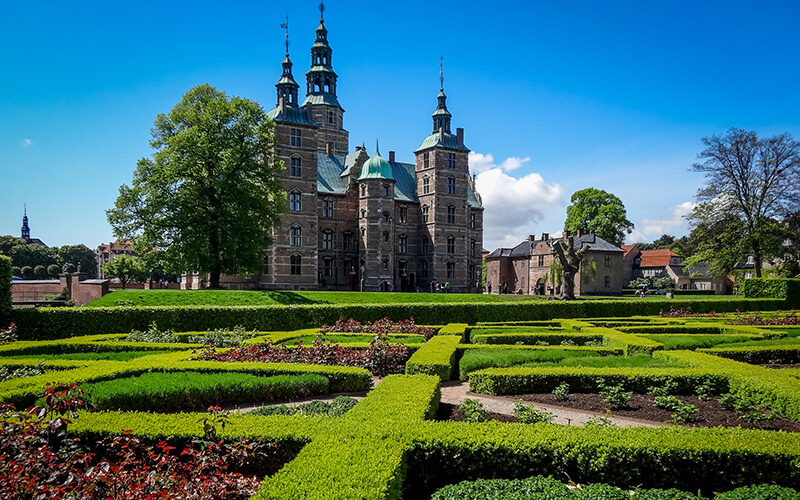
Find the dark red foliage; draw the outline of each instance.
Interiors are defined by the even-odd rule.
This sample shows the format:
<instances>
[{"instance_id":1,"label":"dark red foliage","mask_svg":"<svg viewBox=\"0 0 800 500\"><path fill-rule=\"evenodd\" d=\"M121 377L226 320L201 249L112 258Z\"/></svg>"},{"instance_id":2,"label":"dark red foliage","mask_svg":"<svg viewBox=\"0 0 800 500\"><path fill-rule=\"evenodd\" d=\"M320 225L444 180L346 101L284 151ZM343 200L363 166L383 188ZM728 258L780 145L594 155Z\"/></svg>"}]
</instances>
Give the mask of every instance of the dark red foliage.
<instances>
[{"instance_id":1,"label":"dark red foliage","mask_svg":"<svg viewBox=\"0 0 800 500\"><path fill-rule=\"evenodd\" d=\"M149 446L127 431L123 435L101 440L89 449L79 438L66 434L66 426L70 421L64 416L82 407L81 390L74 385L66 387L48 383L45 389L46 407L31 407L23 414L8 404L0 404L0 498L37 500L73 498L90 499L148 499L175 498L208 499L222 498L235 500L247 498L255 493L260 483L259 479L245 477L235 471L236 465L246 463L257 447L244 441L233 444L203 440L188 445L180 452L165 442ZM214 425L221 422L220 410L214 410L206 428L206 439L215 435Z\"/></svg>"},{"instance_id":2,"label":"dark red foliage","mask_svg":"<svg viewBox=\"0 0 800 500\"><path fill-rule=\"evenodd\" d=\"M324 325L319 331L321 333L365 333L388 334L416 334L423 335L427 341L437 332L434 328L424 327L417 326L413 318L396 322L392 322L388 317L378 320L373 323L368 321L363 323L351 318L345 322L341 316L333 326Z\"/></svg>"},{"instance_id":3,"label":"dark red foliage","mask_svg":"<svg viewBox=\"0 0 800 500\"><path fill-rule=\"evenodd\" d=\"M273 345L271 341L233 348L225 352L218 352L212 348L205 348L195 352L191 359L197 360L235 362L276 362L359 367L367 369L378 377L394 373L404 373L406 362L409 356L409 349L402 343L390 344L385 334L377 333L367 349L347 348L326 340L324 334L319 334L310 347L304 347L300 341L296 347L290 348L283 344Z\"/></svg>"},{"instance_id":4,"label":"dark red foliage","mask_svg":"<svg viewBox=\"0 0 800 500\"><path fill-rule=\"evenodd\" d=\"M709 313L693 313L690 307L685 308L674 309L671 305L669 312L660 311L660 315L663 317L679 318L680 317L711 317L709 318L719 317L720 315L714 311L710 311Z\"/></svg>"},{"instance_id":5,"label":"dark red foliage","mask_svg":"<svg viewBox=\"0 0 800 500\"><path fill-rule=\"evenodd\" d=\"M762 318L759 312L756 312L750 315L739 315L737 309L737 314L734 319L726 321L727 324L742 325L767 326L800 325L800 319L794 310L786 316L778 317Z\"/></svg>"}]
</instances>

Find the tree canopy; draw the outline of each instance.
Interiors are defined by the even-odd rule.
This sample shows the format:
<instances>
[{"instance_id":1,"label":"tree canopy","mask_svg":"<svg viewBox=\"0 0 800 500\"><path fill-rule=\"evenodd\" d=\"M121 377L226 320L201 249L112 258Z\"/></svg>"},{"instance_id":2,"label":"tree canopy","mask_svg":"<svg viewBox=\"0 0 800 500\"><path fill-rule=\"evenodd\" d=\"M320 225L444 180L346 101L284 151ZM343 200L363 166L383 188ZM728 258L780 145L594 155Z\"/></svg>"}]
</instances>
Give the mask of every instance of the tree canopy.
<instances>
[{"instance_id":1,"label":"tree canopy","mask_svg":"<svg viewBox=\"0 0 800 500\"><path fill-rule=\"evenodd\" d=\"M564 224L564 229L574 233L580 231L593 233L613 244L619 246L624 243L625 235L632 232L634 224L627 219L627 214L623 203L618 197L605 191L593 188L588 188L574 192L571 198L571 204L567 208L567 217Z\"/></svg>"},{"instance_id":2,"label":"tree canopy","mask_svg":"<svg viewBox=\"0 0 800 500\"><path fill-rule=\"evenodd\" d=\"M191 88L168 114L159 114L151 131L153 156L139 160L131 186L121 185L115 207L106 212L115 236L132 239L139 254L156 253L168 272L196 271L210 274L211 287L218 288L221 274L254 274L263 269L264 255L272 242L271 234L286 206L286 195L281 186L282 162L276 155L273 125L257 102L237 97L231 97L207 84Z\"/></svg>"},{"instance_id":3,"label":"tree canopy","mask_svg":"<svg viewBox=\"0 0 800 500\"><path fill-rule=\"evenodd\" d=\"M693 170L706 174L706 185L698 191L699 204L689 218L694 228L692 236L698 243L698 251L688 263L702 260L709 264L713 275L725 275L738 262L753 254L755 276L761 277L762 261L784 256L786 251L783 242L791 236L790 224L785 223L800 206L800 144L787 133L760 140L755 132L732 128L726 134L703 138L704 150L698 154L698 162L693 165Z\"/></svg>"},{"instance_id":4,"label":"tree canopy","mask_svg":"<svg viewBox=\"0 0 800 500\"><path fill-rule=\"evenodd\" d=\"M138 259L127 255L120 255L115 260L105 263L103 267L104 274L108 277L119 279L123 290L129 282L133 281L135 276L141 272L142 268L141 264Z\"/></svg>"}]
</instances>

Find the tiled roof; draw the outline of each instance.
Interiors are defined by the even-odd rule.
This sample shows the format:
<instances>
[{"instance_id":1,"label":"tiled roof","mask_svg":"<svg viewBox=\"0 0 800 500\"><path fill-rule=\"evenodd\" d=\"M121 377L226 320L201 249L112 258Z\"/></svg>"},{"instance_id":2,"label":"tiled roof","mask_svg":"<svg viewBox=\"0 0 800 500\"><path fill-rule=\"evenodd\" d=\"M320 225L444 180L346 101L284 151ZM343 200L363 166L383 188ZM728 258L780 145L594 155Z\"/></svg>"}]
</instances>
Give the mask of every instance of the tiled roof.
<instances>
[{"instance_id":1,"label":"tiled roof","mask_svg":"<svg viewBox=\"0 0 800 500\"><path fill-rule=\"evenodd\" d=\"M483 208L481 202L476 195L474 191L472 186L468 183L467 192L467 202L471 207L476 208Z\"/></svg>"},{"instance_id":2,"label":"tiled roof","mask_svg":"<svg viewBox=\"0 0 800 500\"><path fill-rule=\"evenodd\" d=\"M574 246L575 250L579 250L585 242L590 245L590 251L615 252L624 252L624 250L594 234L582 234L584 235L574 237Z\"/></svg>"},{"instance_id":3,"label":"tiled roof","mask_svg":"<svg viewBox=\"0 0 800 500\"><path fill-rule=\"evenodd\" d=\"M625 253L624 254L624 258L627 258L631 252L633 250L637 248L636 245L623 245L619 248L622 248Z\"/></svg>"},{"instance_id":4,"label":"tiled roof","mask_svg":"<svg viewBox=\"0 0 800 500\"><path fill-rule=\"evenodd\" d=\"M318 125L309 119L306 110L300 108L296 106L285 106L285 110L279 106L274 108L266 113L267 117L272 120L278 122L289 123L314 127L318 127Z\"/></svg>"},{"instance_id":5,"label":"tiled roof","mask_svg":"<svg viewBox=\"0 0 800 500\"><path fill-rule=\"evenodd\" d=\"M512 248L497 248L488 255L486 256L487 258L504 257L514 258L519 257L526 257L530 256L531 250L529 241L525 241Z\"/></svg>"},{"instance_id":6,"label":"tiled roof","mask_svg":"<svg viewBox=\"0 0 800 500\"><path fill-rule=\"evenodd\" d=\"M679 257L679 255L668 249L663 249L661 250L647 250L641 251L641 260L640 267L665 267L669 265L672 257Z\"/></svg>"},{"instance_id":7,"label":"tiled roof","mask_svg":"<svg viewBox=\"0 0 800 500\"><path fill-rule=\"evenodd\" d=\"M317 159L318 171L318 189L319 193L337 194L344 195L349 181L349 176L344 174L350 170L358 153L352 153L348 156L342 155L328 155L319 151ZM391 163L392 175L396 181L395 186L395 200L399 201L414 202L418 201L415 192L416 187L415 164L395 162Z\"/></svg>"},{"instance_id":8,"label":"tiled roof","mask_svg":"<svg viewBox=\"0 0 800 500\"><path fill-rule=\"evenodd\" d=\"M307 96L302 104L302 108L309 104L314 105L319 105L323 104L335 106L341 108L341 106L338 101L337 97L330 93L321 93L323 94L309 95Z\"/></svg>"}]
</instances>

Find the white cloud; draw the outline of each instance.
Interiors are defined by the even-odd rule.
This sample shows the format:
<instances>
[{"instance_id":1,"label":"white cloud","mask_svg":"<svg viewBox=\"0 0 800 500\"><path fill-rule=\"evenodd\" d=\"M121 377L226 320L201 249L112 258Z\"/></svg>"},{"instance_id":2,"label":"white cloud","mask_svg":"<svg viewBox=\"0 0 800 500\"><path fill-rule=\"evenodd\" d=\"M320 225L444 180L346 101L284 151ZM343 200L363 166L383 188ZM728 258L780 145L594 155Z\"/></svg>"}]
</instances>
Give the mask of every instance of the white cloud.
<instances>
[{"instance_id":1,"label":"white cloud","mask_svg":"<svg viewBox=\"0 0 800 500\"><path fill-rule=\"evenodd\" d=\"M481 195L484 207L484 247L490 250L501 246L508 247L517 245L529 235L541 229L536 227L537 223L542 220L547 209L562 202L563 188L557 184L547 184L539 173L531 173L519 178L512 177L507 172L518 168L531 159L509 158L496 165L491 154L470 153L469 161L471 170L478 173L476 181L477 190Z\"/></svg>"},{"instance_id":2,"label":"white cloud","mask_svg":"<svg viewBox=\"0 0 800 500\"><path fill-rule=\"evenodd\" d=\"M31 139L25 138L22 144L23 147L28 147L32 145L33 143L33 141Z\"/></svg>"},{"instance_id":3,"label":"white cloud","mask_svg":"<svg viewBox=\"0 0 800 500\"><path fill-rule=\"evenodd\" d=\"M672 212L671 216L660 218L647 218L641 219L636 225L636 230L626 238L628 242L648 242L659 237L664 234L673 234L676 229L681 229L686 228L687 224L685 216L690 214L696 205L695 203L688 201L677 205L668 207Z\"/></svg>"},{"instance_id":4,"label":"white cloud","mask_svg":"<svg viewBox=\"0 0 800 500\"><path fill-rule=\"evenodd\" d=\"M469 163L471 171L479 174L497 168L507 172L517 169L523 166L523 164L530 161L530 157L521 158L517 157L512 157L506 158L503 162L498 165L494 163L494 159L492 154L485 154L470 152L469 155Z\"/></svg>"}]
</instances>

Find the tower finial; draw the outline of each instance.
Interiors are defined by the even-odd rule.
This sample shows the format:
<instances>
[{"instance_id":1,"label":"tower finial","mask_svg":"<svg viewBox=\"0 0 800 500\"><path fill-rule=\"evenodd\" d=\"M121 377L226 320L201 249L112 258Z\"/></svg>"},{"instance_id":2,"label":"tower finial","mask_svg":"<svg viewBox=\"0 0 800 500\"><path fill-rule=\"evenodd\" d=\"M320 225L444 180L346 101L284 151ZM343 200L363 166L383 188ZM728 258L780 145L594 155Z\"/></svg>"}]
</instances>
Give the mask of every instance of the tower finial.
<instances>
[{"instance_id":1,"label":"tower finial","mask_svg":"<svg viewBox=\"0 0 800 500\"><path fill-rule=\"evenodd\" d=\"M26 217L27 215L26 202L24 205L24 216Z\"/></svg>"},{"instance_id":2,"label":"tower finial","mask_svg":"<svg viewBox=\"0 0 800 500\"><path fill-rule=\"evenodd\" d=\"M326 10L324 4L324 0L321 0L319 5L320 17L320 23L324 23L324 11Z\"/></svg>"},{"instance_id":3,"label":"tower finial","mask_svg":"<svg viewBox=\"0 0 800 500\"><path fill-rule=\"evenodd\" d=\"M286 22L281 24L281 28L285 29L285 43L284 41L285 49L285 54L288 58L289 54L289 30L288 11L286 14Z\"/></svg>"},{"instance_id":4,"label":"tower finial","mask_svg":"<svg viewBox=\"0 0 800 500\"><path fill-rule=\"evenodd\" d=\"M443 91L443 83L444 79L443 74L443 55L444 54L440 55L440 91Z\"/></svg>"},{"instance_id":5,"label":"tower finial","mask_svg":"<svg viewBox=\"0 0 800 500\"><path fill-rule=\"evenodd\" d=\"M379 157L380 156L379 147L379 141L380 140L376 139L376 153Z\"/></svg>"}]
</instances>

